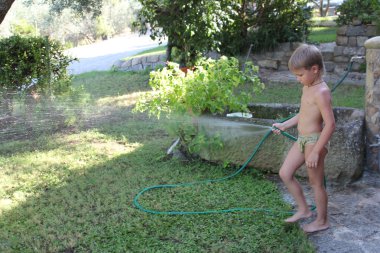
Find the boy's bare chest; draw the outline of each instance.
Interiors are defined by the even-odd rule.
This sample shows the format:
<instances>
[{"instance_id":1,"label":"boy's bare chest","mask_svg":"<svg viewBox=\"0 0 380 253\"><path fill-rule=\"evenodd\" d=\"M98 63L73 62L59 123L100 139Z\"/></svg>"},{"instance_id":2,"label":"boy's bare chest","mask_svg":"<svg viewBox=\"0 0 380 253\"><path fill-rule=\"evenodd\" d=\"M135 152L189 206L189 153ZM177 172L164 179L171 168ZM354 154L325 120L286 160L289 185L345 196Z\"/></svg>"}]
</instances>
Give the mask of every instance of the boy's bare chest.
<instances>
[{"instance_id":1,"label":"boy's bare chest","mask_svg":"<svg viewBox=\"0 0 380 253\"><path fill-rule=\"evenodd\" d=\"M310 105L315 105L315 99L313 95L313 94L308 93L304 93L301 97L301 106L303 105L312 106Z\"/></svg>"}]
</instances>

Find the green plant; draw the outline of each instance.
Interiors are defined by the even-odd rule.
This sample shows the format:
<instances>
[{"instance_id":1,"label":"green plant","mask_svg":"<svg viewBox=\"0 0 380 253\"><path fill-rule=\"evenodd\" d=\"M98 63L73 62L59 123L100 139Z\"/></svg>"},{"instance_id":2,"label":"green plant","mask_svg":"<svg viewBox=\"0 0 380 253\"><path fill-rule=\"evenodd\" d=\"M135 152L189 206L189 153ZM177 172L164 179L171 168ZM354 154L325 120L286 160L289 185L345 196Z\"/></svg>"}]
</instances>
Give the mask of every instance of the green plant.
<instances>
[{"instance_id":1,"label":"green plant","mask_svg":"<svg viewBox=\"0 0 380 253\"><path fill-rule=\"evenodd\" d=\"M64 56L62 44L42 37L27 37L14 36L0 40L0 92L2 92L4 101L11 101L14 93L19 92L29 95L34 94L45 94L54 95L63 93L69 90L71 78L67 72L67 67L74 59L65 55ZM8 111L7 114L12 113Z\"/></svg>"},{"instance_id":2,"label":"green plant","mask_svg":"<svg viewBox=\"0 0 380 253\"><path fill-rule=\"evenodd\" d=\"M149 114L159 118L162 113L167 115L189 113L196 115L203 113L221 114L227 111L247 111L247 105L251 98L251 94L245 91L239 91L239 87L248 86L252 93L258 93L264 88L264 84L259 79L256 74L259 69L250 62L247 63L244 71L239 71L239 61L235 58L222 57L218 60L208 59L201 59L194 67L194 71L189 70L186 74L180 70L179 65L175 63L168 63L168 66L160 70L151 72L149 83L153 91L140 99L135 108L136 111L149 111Z\"/></svg>"},{"instance_id":3,"label":"green plant","mask_svg":"<svg viewBox=\"0 0 380 253\"><path fill-rule=\"evenodd\" d=\"M221 49L223 54L234 55L244 53L248 50L249 45L252 44L254 51L260 51L275 48L280 42L286 42L303 41L306 37L308 33L309 25L308 21L311 16L311 9L306 6L307 1L303 0L274 0L272 1L262 0L256 1L244 1L235 9L236 15L232 16L233 21L222 31L221 39L222 43Z\"/></svg>"},{"instance_id":4,"label":"green plant","mask_svg":"<svg viewBox=\"0 0 380 253\"><path fill-rule=\"evenodd\" d=\"M0 40L0 88L14 90L21 90L26 89L30 84L29 91L36 91L45 93L48 91L61 91L64 87L69 85L69 77L66 68L74 59L64 55L63 48L61 44L43 37L27 37L14 36Z\"/></svg>"},{"instance_id":5,"label":"green plant","mask_svg":"<svg viewBox=\"0 0 380 253\"><path fill-rule=\"evenodd\" d=\"M133 23L135 28L139 29L140 33L147 33L148 28L153 39L157 38L160 40L163 38L168 38L167 60L172 61L172 49L176 48L178 53L179 63L183 66L192 66L195 62L204 53L211 50L218 50L220 46L219 34L226 24L232 21L231 16L234 12L234 6L238 5L236 1L224 0L216 1L196 0L148 0L139 0L142 6L138 14L137 21Z\"/></svg>"},{"instance_id":6,"label":"green plant","mask_svg":"<svg viewBox=\"0 0 380 253\"><path fill-rule=\"evenodd\" d=\"M345 0L336 10L340 13L336 21L338 25L345 25L350 24L353 20L358 19L364 24L369 24L374 21L379 23L380 2L377 0Z\"/></svg>"}]
</instances>

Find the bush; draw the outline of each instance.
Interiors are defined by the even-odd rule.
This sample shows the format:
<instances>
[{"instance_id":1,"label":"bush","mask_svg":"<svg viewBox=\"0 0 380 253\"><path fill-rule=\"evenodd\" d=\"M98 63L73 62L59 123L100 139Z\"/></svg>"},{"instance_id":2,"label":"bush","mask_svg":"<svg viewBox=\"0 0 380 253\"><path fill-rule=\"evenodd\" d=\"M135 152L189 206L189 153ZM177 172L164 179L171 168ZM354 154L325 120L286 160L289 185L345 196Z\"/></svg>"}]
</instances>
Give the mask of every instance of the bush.
<instances>
[{"instance_id":1,"label":"bush","mask_svg":"<svg viewBox=\"0 0 380 253\"><path fill-rule=\"evenodd\" d=\"M338 25L346 25L350 24L353 20L358 19L364 24L369 24L376 21L379 26L380 4L379 0L346 0L336 9L339 13L338 19L336 21Z\"/></svg>"},{"instance_id":2,"label":"bush","mask_svg":"<svg viewBox=\"0 0 380 253\"><path fill-rule=\"evenodd\" d=\"M304 41L309 32L309 26L308 21L311 17L311 8L306 7L307 1L303 0L275 0L273 1L259 0L250 2L236 11L240 14L235 16L234 20L229 27L224 30L222 36L223 43L221 49L223 49L222 53L230 55L234 55L246 52L251 43L254 51L258 51L275 48L279 43L286 42Z\"/></svg>"},{"instance_id":3,"label":"bush","mask_svg":"<svg viewBox=\"0 0 380 253\"><path fill-rule=\"evenodd\" d=\"M184 114L188 113L198 115L202 113L222 114L228 110L233 111L248 111L247 105L253 95L247 92L260 92L264 87L256 74L258 70L252 63L247 63L244 71L239 71L239 61L235 58L222 57L218 60L207 59L202 59L196 64L194 71L189 70L186 74L180 70L179 65L175 63L170 63L164 69L151 72L150 77L149 84L152 88L153 92L140 99L137 104L135 110L140 111L149 111L150 115L158 117L163 113L169 116L173 114ZM248 85L249 91L242 90Z\"/></svg>"},{"instance_id":4,"label":"bush","mask_svg":"<svg viewBox=\"0 0 380 253\"><path fill-rule=\"evenodd\" d=\"M0 90L3 99L2 103L5 114L12 115L12 103L14 94L24 94L29 99L36 94L42 95L44 94L55 95L63 93L69 90L71 81L70 77L67 72L67 67L74 59L68 57L63 54L63 48L60 43L52 41L42 37L27 37L14 36L0 40Z\"/></svg>"},{"instance_id":5,"label":"bush","mask_svg":"<svg viewBox=\"0 0 380 253\"><path fill-rule=\"evenodd\" d=\"M42 37L27 37L13 36L0 41L0 87L2 90L17 91L24 91L28 93L33 92L55 94L62 92L70 85L70 78L67 72L67 67L74 59L64 55L62 46L59 42L52 41Z\"/></svg>"}]
</instances>

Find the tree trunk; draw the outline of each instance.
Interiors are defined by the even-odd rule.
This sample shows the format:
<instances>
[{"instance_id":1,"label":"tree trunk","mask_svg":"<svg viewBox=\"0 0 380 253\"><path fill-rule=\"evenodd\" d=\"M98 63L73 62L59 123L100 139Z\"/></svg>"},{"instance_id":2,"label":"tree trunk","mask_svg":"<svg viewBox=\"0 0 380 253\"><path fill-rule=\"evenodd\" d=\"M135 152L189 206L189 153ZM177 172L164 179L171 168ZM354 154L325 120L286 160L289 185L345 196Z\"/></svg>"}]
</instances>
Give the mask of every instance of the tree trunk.
<instances>
[{"instance_id":1,"label":"tree trunk","mask_svg":"<svg viewBox=\"0 0 380 253\"><path fill-rule=\"evenodd\" d=\"M171 39L169 36L168 39L166 53L166 61L171 61L172 59L172 49L173 45L172 44Z\"/></svg>"},{"instance_id":2,"label":"tree trunk","mask_svg":"<svg viewBox=\"0 0 380 253\"><path fill-rule=\"evenodd\" d=\"M330 0L327 0L326 8L325 9L325 14L324 12L325 15L323 16L328 16L328 14L330 6Z\"/></svg>"},{"instance_id":3,"label":"tree trunk","mask_svg":"<svg viewBox=\"0 0 380 253\"><path fill-rule=\"evenodd\" d=\"M10 8L11 8L12 5L15 0L0 0L0 24L1 24Z\"/></svg>"}]
</instances>

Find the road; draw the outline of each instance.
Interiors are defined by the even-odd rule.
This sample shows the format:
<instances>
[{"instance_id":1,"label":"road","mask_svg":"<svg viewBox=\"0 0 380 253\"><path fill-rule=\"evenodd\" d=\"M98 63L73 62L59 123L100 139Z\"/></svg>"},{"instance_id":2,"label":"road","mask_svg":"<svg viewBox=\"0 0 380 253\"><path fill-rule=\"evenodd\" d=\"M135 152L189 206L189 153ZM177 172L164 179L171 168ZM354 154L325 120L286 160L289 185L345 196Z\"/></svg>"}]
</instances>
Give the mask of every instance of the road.
<instances>
[{"instance_id":1,"label":"road","mask_svg":"<svg viewBox=\"0 0 380 253\"><path fill-rule=\"evenodd\" d=\"M81 46L64 51L66 54L80 59L69 65L68 70L70 74L79 74L92 71L105 71L110 69L114 63L118 60L138 53L145 50L159 46L158 41L154 41L147 35L140 36L136 34L115 38L89 45ZM166 45L166 42L162 43Z\"/></svg>"}]
</instances>

